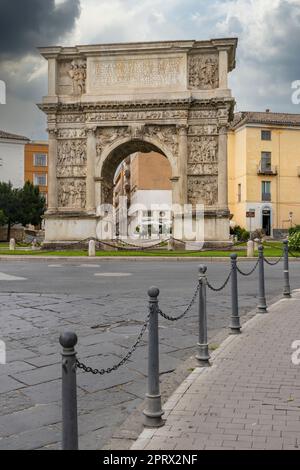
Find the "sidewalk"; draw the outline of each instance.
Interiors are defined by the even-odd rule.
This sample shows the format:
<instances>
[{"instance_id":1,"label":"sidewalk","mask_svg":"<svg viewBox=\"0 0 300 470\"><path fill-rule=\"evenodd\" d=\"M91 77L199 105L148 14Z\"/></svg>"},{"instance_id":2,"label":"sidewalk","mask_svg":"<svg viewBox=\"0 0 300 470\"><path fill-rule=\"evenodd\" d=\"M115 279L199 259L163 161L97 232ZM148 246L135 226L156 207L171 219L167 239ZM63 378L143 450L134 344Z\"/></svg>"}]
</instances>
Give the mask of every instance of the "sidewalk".
<instances>
[{"instance_id":1,"label":"sidewalk","mask_svg":"<svg viewBox=\"0 0 300 470\"><path fill-rule=\"evenodd\" d=\"M228 337L212 357L212 367L203 369L195 369L170 398L164 407L166 422L164 427L157 429L145 429L131 449L173 450L248 449L284 449L295 450L300 449L300 366L293 365L291 358L293 351L291 345L296 340L300 340L300 289L293 292L293 298L281 300L269 308L269 314L256 316L243 326L243 335Z\"/></svg>"}]
</instances>

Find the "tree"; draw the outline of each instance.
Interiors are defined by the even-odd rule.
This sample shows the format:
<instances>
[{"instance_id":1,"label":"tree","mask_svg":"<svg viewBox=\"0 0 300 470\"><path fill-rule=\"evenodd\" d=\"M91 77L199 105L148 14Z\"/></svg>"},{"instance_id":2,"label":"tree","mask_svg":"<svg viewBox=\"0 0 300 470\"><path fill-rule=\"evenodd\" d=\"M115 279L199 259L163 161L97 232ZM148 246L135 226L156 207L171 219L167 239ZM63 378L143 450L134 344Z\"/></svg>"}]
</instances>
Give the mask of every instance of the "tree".
<instances>
[{"instance_id":1,"label":"tree","mask_svg":"<svg viewBox=\"0 0 300 470\"><path fill-rule=\"evenodd\" d=\"M45 199L40 195L39 188L28 181L24 185L23 189L19 193L19 200L20 210L19 217L19 221L24 227L28 224L36 225L40 225L42 216L45 210Z\"/></svg>"},{"instance_id":2,"label":"tree","mask_svg":"<svg viewBox=\"0 0 300 470\"><path fill-rule=\"evenodd\" d=\"M45 199L39 194L39 188L27 181L22 189L14 189L11 183L0 182L0 225L7 225L7 241L10 240L11 227L16 224L19 223L26 227L27 224L38 225L41 223L41 217L45 210Z\"/></svg>"},{"instance_id":3,"label":"tree","mask_svg":"<svg viewBox=\"0 0 300 470\"><path fill-rule=\"evenodd\" d=\"M7 241L10 241L11 226L19 222L20 211L19 202L20 198L19 194L20 190L13 188L11 183L0 182L0 210L2 213L1 220L1 224L7 224Z\"/></svg>"}]
</instances>

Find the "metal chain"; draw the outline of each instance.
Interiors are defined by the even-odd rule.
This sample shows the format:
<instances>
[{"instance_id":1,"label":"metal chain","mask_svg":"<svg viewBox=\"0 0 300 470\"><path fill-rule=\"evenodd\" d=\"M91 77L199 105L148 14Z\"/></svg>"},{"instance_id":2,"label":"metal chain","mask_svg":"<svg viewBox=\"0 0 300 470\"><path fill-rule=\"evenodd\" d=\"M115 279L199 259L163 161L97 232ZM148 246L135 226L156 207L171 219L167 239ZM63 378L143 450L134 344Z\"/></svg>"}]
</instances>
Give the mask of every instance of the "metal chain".
<instances>
[{"instance_id":1,"label":"metal chain","mask_svg":"<svg viewBox=\"0 0 300 470\"><path fill-rule=\"evenodd\" d=\"M241 275L246 277L252 275L255 271L257 267L259 264L259 259L258 259L254 267L250 272L247 273L243 272L237 265L237 270Z\"/></svg>"},{"instance_id":2,"label":"metal chain","mask_svg":"<svg viewBox=\"0 0 300 470\"><path fill-rule=\"evenodd\" d=\"M88 366L76 359L76 367L83 370L84 372L101 375L108 374L116 370L127 362L141 341L142 338L147 328L149 322L150 316L150 310L148 314L136 341L134 344L125 356L121 359L119 363L118 363L113 366L106 369L100 369L100 370L96 368L94 370L93 368Z\"/></svg>"},{"instance_id":3,"label":"metal chain","mask_svg":"<svg viewBox=\"0 0 300 470\"><path fill-rule=\"evenodd\" d=\"M289 249L289 253L292 257L297 258L299 258L300 256L300 255L296 255L291 251Z\"/></svg>"},{"instance_id":4,"label":"metal chain","mask_svg":"<svg viewBox=\"0 0 300 470\"><path fill-rule=\"evenodd\" d=\"M273 266L277 265L283 258L284 254L284 252L279 259L275 262L271 262L266 258L264 256L264 260L268 265Z\"/></svg>"},{"instance_id":5,"label":"metal chain","mask_svg":"<svg viewBox=\"0 0 300 470\"><path fill-rule=\"evenodd\" d=\"M223 290L227 285L230 279L232 274L232 270L231 270L227 278L224 283L221 287L217 288L211 285L207 279L207 284L208 288L215 292L219 292Z\"/></svg>"},{"instance_id":6,"label":"metal chain","mask_svg":"<svg viewBox=\"0 0 300 470\"><path fill-rule=\"evenodd\" d=\"M185 311L180 315L176 317L172 317L166 314L159 309L158 310L158 314L167 320L174 322L179 320L181 319L188 313L195 302L200 288L200 283L198 283L196 289L194 293L191 301Z\"/></svg>"}]
</instances>

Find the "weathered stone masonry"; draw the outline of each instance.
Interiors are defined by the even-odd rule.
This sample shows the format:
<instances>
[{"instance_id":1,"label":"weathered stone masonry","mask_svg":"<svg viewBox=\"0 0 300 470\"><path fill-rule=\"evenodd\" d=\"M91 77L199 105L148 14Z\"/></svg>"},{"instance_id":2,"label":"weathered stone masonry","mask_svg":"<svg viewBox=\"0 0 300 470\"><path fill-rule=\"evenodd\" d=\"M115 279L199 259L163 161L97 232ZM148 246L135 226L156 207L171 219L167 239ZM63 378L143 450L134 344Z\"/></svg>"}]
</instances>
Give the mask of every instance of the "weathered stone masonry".
<instances>
[{"instance_id":1,"label":"weathered stone masonry","mask_svg":"<svg viewBox=\"0 0 300 470\"><path fill-rule=\"evenodd\" d=\"M172 169L172 189L173 203L205 203L205 240L224 241L228 240L229 215L227 197L227 129L235 104L227 83L228 74L235 66L235 55L237 40L233 38L207 41L180 41L147 43L41 48L40 52L48 61L48 94L39 106L47 115L49 138L49 206L46 216L46 242L73 241L95 236L98 217L95 210L102 202L111 202L113 177L118 164L129 154L138 151L157 151L167 157Z\"/></svg>"}]
</instances>

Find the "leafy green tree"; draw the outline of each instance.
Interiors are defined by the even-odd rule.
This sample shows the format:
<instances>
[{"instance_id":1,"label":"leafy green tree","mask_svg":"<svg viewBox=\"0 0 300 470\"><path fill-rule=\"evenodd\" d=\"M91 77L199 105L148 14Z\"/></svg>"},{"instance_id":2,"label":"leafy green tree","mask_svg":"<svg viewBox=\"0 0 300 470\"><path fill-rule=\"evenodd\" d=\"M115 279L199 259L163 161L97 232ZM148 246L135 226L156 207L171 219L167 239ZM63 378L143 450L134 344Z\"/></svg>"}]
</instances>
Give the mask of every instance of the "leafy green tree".
<instances>
[{"instance_id":1,"label":"leafy green tree","mask_svg":"<svg viewBox=\"0 0 300 470\"><path fill-rule=\"evenodd\" d=\"M0 226L6 225L7 223L7 219L3 211L4 210L0 210Z\"/></svg>"},{"instance_id":2,"label":"leafy green tree","mask_svg":"<svg viewBox=\"0 0 300 470\"><path fill-rule=\"evenodd\" d=\"M19 200L20 208L19 221L24 227L28 224L36 225L40 225L41 221L41 218L45 211L45 199L41 195L38 187L27 181L24 185L23 189L19 192Z\"/></svg>"},{"instance_id":3,"label":"leafy green tree","mask_svg":"<svg viewBox=\"0 0 300 470\"><path fill-rule=\"evenodd\" d=\"M15 224L19 222L20 210L19 202L20 198L19 192L21 191L13 188L11 183L0 182L0 210L2 213L1 220L3 224L7 224L7 242L10 239L11 227Z\"/></svg>"}]
</instances>

